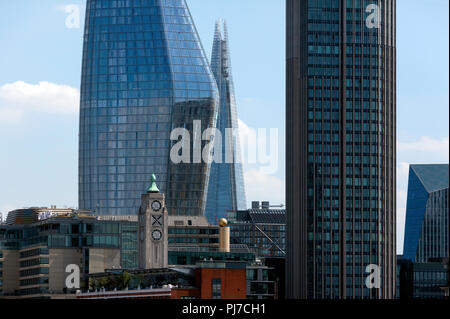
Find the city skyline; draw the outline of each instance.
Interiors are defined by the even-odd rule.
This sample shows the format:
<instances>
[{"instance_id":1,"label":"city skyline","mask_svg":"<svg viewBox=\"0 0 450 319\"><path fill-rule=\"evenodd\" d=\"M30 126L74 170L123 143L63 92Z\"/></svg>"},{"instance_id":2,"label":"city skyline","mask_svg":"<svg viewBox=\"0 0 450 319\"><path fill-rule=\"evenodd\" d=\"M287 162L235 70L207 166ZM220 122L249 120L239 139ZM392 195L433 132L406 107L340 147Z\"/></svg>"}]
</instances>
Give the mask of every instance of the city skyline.
<instances>
[{"instance_id":1,"label":"city skyline","mask_svg":"<svg viewBox=\"0 0 450 319\"><path fill-rule=\"evenodd\" d=\"M3 197L0 203L0 210L5 214L7 210L27 206L59 204L58 205L76 206L76 180L69 171L76 171L76 161L73 149L76 145L76 101L79 73L78 60L74 56L78 55L76 47L80 47L80 29L69 30L64 27L65 12L56 11L55 4L44 3L39 9L33 5L28 8L22 8L26 0L12 3L1 3L3 12L19 12L16 22L6 19L2 20L2 30L13 30L16 23L30 25L42 20L43 16L51 18L44 24L36 28L36 32L25 35L20 27L7 38L4 32L0 33L2 41L10 44L2 62L2 72L0 76L1 96L1 133L5 138L0 141L3 149L8 149L1 161L3 167L7 167L1 173L9 183L1 183ZM399 47L399 75L404 81L399 80L399 115L401 119L399 127L399 174L404 185L400 187L398 199L399 205L406 206L406 179L408 162L426 163L433 162L444 162L448 156L448 124L446 117L448 94L443 88L448 86L448 73L440 71L449 69L441 66L448 63L448 51L444 50L448 38L445 34L448 22L448 17L437 18L430 13L448 12L448 2L430 1L424 8L417 2L399 3L399 37L403 40ZM238 102L242 120L251 127L270 127L272 121L263 115L252 120L251 114L255 112L255 106L264 104L254 100L259 96L269 104L276 100L282 114L282 98L276 98L260 89L259 94L249 81L245 81L252 72L240 71L248 62L244 41L248 41L248 33L233 32L237 39L232 42L235 59L235 79L237 83L237 95L244 103ZM197 18L212 8L218 14L210 19L215 19L222 14L221 9L230 6L222 15L228 14L238 5L234 2L223 5L213 1L203 7L203 1L189 1L194 19L202 21L197 25L203 42L209 43L211 21ZM62 47L50 45L51 51L43 50L41 44L30 38L42 39L42 31L53 31ZM433 42L436 52L419 50L413 39L422 35L423 41ZM415 84L406 79L412 72L420 79L443 79L439 81L421 81L429 88L417 90ZM32 184L35 191L25 200L13 196L23 186ZM10 92L35 92L31 110L23 105L30 95L18 98ZM248 189L260 191L256 196L252 193L248 200L260 200L273 194L261 192L256 182ZM283 5L265 3L268 7L255 9L284 14ZM20 62L19 56L34 51L30 48L39 48L35 56L28 60L22 59L21 68L14 67ZM440 42L432 41L438 36L424 37L426 30L443 29L444 34L439 33ZM417 69L411 68L415 59L423 58L425 53L434 57L426 59ZM267 48L268 53L260 58L269 57L270 53L278 52L280 63L284 64L282 50ZM254 173L246 174L259 182L269 180ZM258 34L253 43L263 48L267 47ZM229 19L231 28L238 30L242 22L232 23L238 18ZM274 181L282 181L284 168L280 167ZM38 95L42 92L54 92L48 95L52 103ZM255 31L267 19L261 19L256 26L251 26L250 31ZM406 20L425 21L420 28ZM43 145L38 145L34 137L49 141ZM418 119L426 119L424 125L418 125ZM62 103L68 108L61 108L61 99L71 103ZM399 245L401 248L402 236L399 231ZM243 5L251 7L254 3L250 1ZM428 103L424 103L424 96L429 97ZM280 37L271 35L274 42ZM436 114L426 117L427 111ZM40 80L50 82L39 85ZM260 71L254 73L256 78L260 75ZM281 114L275 122L285 117ZM270 200L275 203L284 199ZM10 105L18 107L11 111ZM436 82L433 88L428 83ZM35 121L30 122L30 113ZM406 16L405 9L411 9ZM20 43L12 40L20 38ZM15 52L16 57L8 52ZM270 109L263 105L263 109Z\"/></svg>"}]
</instances>

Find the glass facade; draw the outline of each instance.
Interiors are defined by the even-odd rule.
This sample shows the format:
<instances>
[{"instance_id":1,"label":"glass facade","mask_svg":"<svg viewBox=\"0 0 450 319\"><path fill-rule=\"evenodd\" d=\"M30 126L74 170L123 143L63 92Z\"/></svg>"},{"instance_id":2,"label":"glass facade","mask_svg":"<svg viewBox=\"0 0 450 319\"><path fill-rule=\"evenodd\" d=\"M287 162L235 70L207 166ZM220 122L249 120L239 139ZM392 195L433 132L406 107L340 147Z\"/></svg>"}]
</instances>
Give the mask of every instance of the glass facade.
<instances>
[{"instance_id":1,"label":"glass facade","mask_svg":"<svg viewBox=\"0 0 450 319\"><path fill-rule=\"evenodd\" d=\"M449 277L448 258L438 259L434 259L433 262L413 262L408 259L404 259L403 256L399 256L398 265L398 276L397 293L396 297L399 299L445 299L445 294L444 287L448 287Z\"/></svg>"},{"instance_id":2,"label":"glass facade","mask_svg":"<svg viewBox=\"0 0 450 319\"><path fill-rule=\"evenodd\" d=\"M25 296L54 293L66 293L62 291L51 291L51 281L55 282L58 278L51 274L55 269L51 268L59 253L51 253L63 249L66 256L70 256L71 252L78 251L81 257L80 264L83 276L90 272L90 249L116 249L120 254L120 268L137 268L138 264L137 231L138 226L136 222L121 221L119 222L99 221L94 218L80 218L76 216L53 218L26 225L0 225L0 251L7 251L11 254L6 258L9 264L16 262L18 270L18 286L13 291L10 285L7 295L16 296ZM9 277L12 270L10 266ZM0 266L0 278L1 276L1 264Z\"/></svg>"},{"instance_id":3,"label":"glass facade","mask_svg":"<svg viewBox=\"0 0 450 319\"><path fill-rule=\"evenodd\" d=\"M221 147L220 160L217 153L214 153L214 160L211 167L205 216L211 224L216 224L220 218L225 218L230 211L242 210L246 209L246 197L244 183L242 162L240 156L240 143L239 138L237 110L232 72L227 26L224 21L223 32L222 32L220 22L217 22L214 38L211 65L212 71L215 77L219 91L220 100L217 123L217 128L222 135L222 139L216 139L216 146ZM227 138L226 129L232 129L233 134L232 138Z\"/></svg>"},{"instance_id":4,"label":"glass facade","mask_svg":"<svg viewBox=\"0 0 450 319\"><path fill-rule=\"evenodd\" d=\"M288 88L292 93L288 98L287 122L288 132L287 170L289 175L287 179L287 194L288 226L293 225L289 241L296 245L299 239L295 232L306 232L298 249L302 250L294 258L305 258L301 280L291 281L296 284L301 281L302 298L393 298L395 291L395 133L395 0L308 0L292 6L294 14L288 24L288 41L300 41L292 43L292 51L288 52L288 63L292 63L292 71L288 75ZM367 289L366 284L366 267L371 264L378 265L382 273L380 289ZM373 5L380 9L380 27L368 28L367 21L369 15L365 9ZM296 177L295 166L299 168L300 179ZM300 26L300 35L293 30ZM298 97L300 105L295 104Z\"/></svg>"},{"instance_id":5,"label":"glass facade","mask_svg":"<svg viewBox=\"0 0 450 319\"><path fill-rule=\"evenodd\" d=\"M410 165L409 177L404 246L404 258L417 263L425 263L434 259L445 258L449 258L449 211L448 207L449 191L449 167L447 163L442 165Z\"/></svg>"},{"instance_id":6,"label":"glass facade","mask_svg":"<svg viewBox=\"0 0 450 319\"><path fill-rule=\"evenodd\" d=\"M209 170L209 165L205 163L173 163L170 159L170 148L179 141L170 141L171 131L176 128L188 129L192 138L194 127L193 120L201 120L201 130L215 126L218 97L217 88L185 0L129 0L125 1L87 0L81 90L79 157L79 207L93 211L98 215L137 215L141 202L140 196L147 187L153 172L157 176L159 189L166 194L166 203L170 215L202 215L205 209Z\"/></svg>"},{"instance_id":7,"label":"glass facade","mask_svg":"<svg viewBox=\"0 0 450 319\"><path fill-rule=\"evenodd\" d=\"M34 256L38 256L30 262L35 262L39 264L45 263L49 249L80 248L86 249L91 248L115 248L120 249L121 265L124 268L137 268L138 257L137 240L137 223L133 222L111 222L97 221L94 219L88 219L78 220L70 219L63 221L57 219L40 222L35 224L24 226L4 226L0 227L0 250L20 250L29 249L36 246L41 248L32 249L20 253L20 258L29 258Z\"/></svg>"}]
</instances>

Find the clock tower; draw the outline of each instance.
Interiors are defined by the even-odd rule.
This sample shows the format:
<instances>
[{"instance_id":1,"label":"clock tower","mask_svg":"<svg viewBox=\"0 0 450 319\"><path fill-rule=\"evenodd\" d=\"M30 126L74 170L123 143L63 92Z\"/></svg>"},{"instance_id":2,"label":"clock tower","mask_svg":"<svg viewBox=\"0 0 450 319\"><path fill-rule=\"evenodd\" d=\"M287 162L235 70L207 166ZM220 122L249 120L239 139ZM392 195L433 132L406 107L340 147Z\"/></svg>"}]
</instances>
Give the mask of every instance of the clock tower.
<instances>
[{"instance_id":1,"label":"clock tower","mask_svg":"<svg viewBox=\"0 0 450 319\"><path fill-rule=\"evenodd\" d=\"M168 215L165 203L165 195L159 192L156 182L156 176L152 174L151 184L146 193L141 196L141 204L138 221L139 229L139 268L144 269L155 269L166 268L168 265Z\"/></svg>"}]
</instances>

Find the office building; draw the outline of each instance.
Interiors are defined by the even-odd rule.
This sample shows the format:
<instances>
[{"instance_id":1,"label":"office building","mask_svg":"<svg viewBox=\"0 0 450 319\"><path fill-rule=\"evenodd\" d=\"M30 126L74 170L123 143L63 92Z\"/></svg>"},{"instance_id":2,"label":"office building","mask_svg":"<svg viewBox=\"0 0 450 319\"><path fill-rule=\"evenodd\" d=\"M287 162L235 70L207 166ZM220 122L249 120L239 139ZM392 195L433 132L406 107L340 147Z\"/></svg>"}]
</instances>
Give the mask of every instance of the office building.
<instances>
[{"instance_id":1,"label":"office building","mask_svg":"<svg viewBox=\"0 0 450 319\"><path fill-rule=\"evenodd\" d=\"M31 221L26 224L20 223L0 226L0 263L3 267L0 271L0 281L3 281L2 298L65 298L76 291L66 290L66 265L75 264L80 268L81 281L90 273L102 272L106 269L121 268L137 268L138 257L137 240L138 227L136 222L99 220L94 216L74 211L70 214L64 210L53 209L62 212L48 215L35 222L31 220L38 219L38 211L28 212L36 217L26 218Z\"/></svg>"},{"instance_id":2,"label":"office building","mask_svg":"<svg viewBox=\"0 0 450 319\"><path fill-rule=\"evenodd\" d=\"M414 262L401 256L398 256L397 268L398 268L397 290L396 299L444 299L449 297L446 295L449 285L449 262L448 258L434 259L428 262Z\"/></svg>"},{"instance_id":3,"label":"office building","mask_svg":"<svg viewBox=\"0 0 450 319\"><path fill-rule=\"evenodd\" d=\"M260 262L255 262L247 265L246 270L247 292L247 299L279 299L278 283L276 277L275 269L267 266Z\"/></svg>"},{"instance_id":4,"label":"office building","mask_svg":"<svg viewBox=\"0 0 450 319\"><path fill-rule=\"evenodd\" d=\"M223 23L223 31L221 26L221 22L217 22L215 32L212 53L211 68L216 80L219 92L220 100L218 112L217 127L221 136L215 138L214 160L211 167L208 192L205 215L210 223L217 224L221 218L225 218L230 211L242 210L246 208L246 197L244 183L242 162L241 160L237 110L234 85L232 71L228 32L226 22Z\"/></svg>"},{"instance_id":5,"label":"office building","mask_svg":"<svg viewBox=\"0 0 450 319\"><path fill-rule=\"evenodd\" d=\"M449 164L444 164L440 165L410 165L409 174L405 231L403 258L422 264L428 262L432 259L443 258L449 258L449 210L448 206L449 200Z\"/></svg>"},{"instance_id":6,"label":"office building","mask_svg":"<svg viewBox=\"0 0 450 319\"><path fill-rule=\"evenodd\" d=\"M396 0L367 1L357 0L331 0L327 1L305 0L287 0L287 30L286 177L287 251L286 272L287 298L336 299L389 299L394 297L396 274L396 20ZM380 287L369 289L366 285L366 270L369 265L377 266L380 274Z\"/></svg>"},{"instance_id":7,"label":"office building","mask_svg":"<svg viewBox=\"0 0 450 319\"><path fill-rule=\"evenodd\" d=\"M442 299L446 297L446 291L448 291L449 273L449 164L431 164L425 165L415 164L410 165L406 214L405 232L403 256L399 257L398 264L399 283L397 298L404 299Z\"/></svg>"},{"instance_id":8,"label":"office building","mask_svg":"<svg viewBox=\"0 0 450 319\"><path fill-rule=\"evenodd\" d=\"M257 256L262 258L271 257L285 257L286 242L285 238L286 234L286 215L284 209L278 209L271 207L269 202L263 202L262 206L257 202L252 202L252 209L237 211L234 219L231 224L231 243L245 245Z\"/></svg>"},{"instance_id":9,"label":"office building","mask_svg":"<svg viewBox=\"0 0 450 319\"><path fill-rule=\"evenodd\" d=\"M158 178L160 190L166 194L166 204L170 215L182 215L195 216L202 215L205 209L210 165L201 160L197 161L193 140L206 128L215 127L216 111L218 100L217 86L185 0L160 1L154 0L136 1L87 0L83 53L80 113L79 160L79 207L93 212L97 215L137 215L141 202L141 194L154 172ZM186 147L190 144L189 157L191 163L171 161L171 147L178 144L180 136L171 141L171 132L177 128L186 129L191 140L183 139ZM200 146L204 146L207 141L202 141ZM198 119L202 125L194 124Z\"/></svg>"},{"instance_id":10,"label":"office building","mask_svg":"<svg viewBox=\"0 0 450 319\"><path fill-rule=\"evenodd\" d=\"M95 216L89 213L66 209L49 208L25 209L30 216L19 215L23 218L17 219L17 224L13 223L0 225L0 298L73 298L75 290L66 289L65 282L67 275L65 267L69 264L79 265L82 288L86 288L86 280L93 274L103 273L107 269L118 271L122 269L133 271L139 269L139 251L138 247L139 237L138 215ZM191 267L204 260L245 262L255 262L255 257L245 245L232 245L230 253L221 252L219 248L219 226L210 225L204 217L169 216L168 227L168 262L170 267L183 266Z\"/></svg>"}]
</instances>

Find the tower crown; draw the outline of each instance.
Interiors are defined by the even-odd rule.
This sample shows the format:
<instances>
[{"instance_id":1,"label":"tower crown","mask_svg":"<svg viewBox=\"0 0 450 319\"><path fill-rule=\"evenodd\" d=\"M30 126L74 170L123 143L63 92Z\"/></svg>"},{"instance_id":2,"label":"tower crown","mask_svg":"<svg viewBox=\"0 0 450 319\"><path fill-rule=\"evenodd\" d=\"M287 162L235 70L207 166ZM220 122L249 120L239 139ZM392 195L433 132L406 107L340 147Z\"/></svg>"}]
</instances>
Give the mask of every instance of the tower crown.
<instances>
[{"instance_id":1,"label":"tower crown","mask_svg":"<svg viewBox=\"0 0 450 319\"><path fill-rule=\"evenodd\" d=\"M147 190L147 193L158 193L160 192L156 184L156 178L155 174L152 174L151 179L151 184Z\"/></svg>"}]
</instances>

